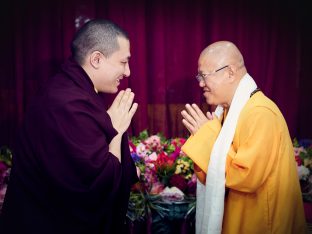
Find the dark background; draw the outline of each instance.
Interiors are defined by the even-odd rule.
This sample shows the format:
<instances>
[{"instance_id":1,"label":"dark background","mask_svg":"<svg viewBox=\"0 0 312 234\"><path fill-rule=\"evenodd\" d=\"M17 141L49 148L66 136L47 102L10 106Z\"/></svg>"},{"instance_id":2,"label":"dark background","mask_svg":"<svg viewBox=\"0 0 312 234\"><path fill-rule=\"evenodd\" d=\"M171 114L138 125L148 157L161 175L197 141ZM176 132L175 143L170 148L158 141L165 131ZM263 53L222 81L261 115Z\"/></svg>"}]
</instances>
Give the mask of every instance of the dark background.
<instances>
[{"instance_id":1,"label":"dark background","mask_svg":"<svg viewBox=\"0 0 312 234\"><path fill-rule=\"evenodd\" d=\"M243 54L248 72L254 78L261 90L279 106L287 121L292 138L312 138L311 67L312 42L309 9L304 1L284 1L212 0L148 1L140 0L128 1L116 0L106 1L92 0L18 1L14 0L1 7L2 30L1 34L0 89L0 145L12 146L28 105L41 84L58 69L59 65L69 56L69 46L73 33L86 20L98 17L111 19L130 33L132 58L130 62L131 76L123 81L122 88L129 86L134 90L139 107L131 125L129 132L134 135L147 128L151 133L163 132L167 137L186 136L188 133L181 123L181 111L186 103L196 103L206 109L202 93L195 78L199 53L209 44L217 40L231 40L238 46Z\"/></svg>"}]
</instances>

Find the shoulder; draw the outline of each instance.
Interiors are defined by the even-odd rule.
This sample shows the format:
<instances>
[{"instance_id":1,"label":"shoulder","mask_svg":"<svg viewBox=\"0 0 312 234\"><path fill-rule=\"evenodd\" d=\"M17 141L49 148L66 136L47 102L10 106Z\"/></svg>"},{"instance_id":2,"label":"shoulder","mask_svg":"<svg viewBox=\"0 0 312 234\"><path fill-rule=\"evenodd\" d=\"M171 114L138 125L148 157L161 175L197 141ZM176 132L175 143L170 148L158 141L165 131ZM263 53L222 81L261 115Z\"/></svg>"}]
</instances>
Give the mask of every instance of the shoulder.
<instances>
[{"instance_id":1,"label":"shoulder","mask_svg":"<svg viewBox=\"0 0 312 234\"><path fill-rule=\"evenodd\" d=\"M275 129L281 129L286 126L285 120L282 114L276 104L261 92L258 92L252 96L247 103L241 112L239 117L238 124L238 129L245 130L251 129L255 129L263 131L267 131Z\"/></svg>"},{"instance_id":2,"label":"shoulder","mask_svg":"<svg viewBox=\"0 0 312 234\"><path fill-rule=\"evenodd\" d=\"M40 119L42 123L43 121L50 122L61 120L67 122L71 119L73 124L73 117L88 120L99 122L109 122L110 120L106 110L104 102L96 93L92 94L74 83L70 79L66 79L65 75L59 74L49 80L40 91L32 103L28 108L27 113L32 118Z\"/></svg>"},{"instance_id":3,"label":"shoulder","mask_svg":"<svg viewBox=\"0 0 312 234\"><path fill-rule=\"evenodd\" d=\"M281 113L278 107L272 100L267 97L260 91L253 95L248 101L241 113L242 116L245 116L259 114L269 117L279 116L282 114Z\"/></svg>"},{"instance_id":4,"label":"shoulder","mask_svg":"<svg viewBox=\"0 0 312 234\"><path fill-rule=\"evenodd\" d=\"M90 111L95 112L99 111L102 112L106 110L102 97L98 96L95 92L93 94L91 89L90 91L89 87L83 87L75 82L67 76L67 74L61 72L57 74L46 82L44 86L37 97L36 104L40 106L44 110L53 110L60 109L83 108Z\"/></svg>"}]
</instances>

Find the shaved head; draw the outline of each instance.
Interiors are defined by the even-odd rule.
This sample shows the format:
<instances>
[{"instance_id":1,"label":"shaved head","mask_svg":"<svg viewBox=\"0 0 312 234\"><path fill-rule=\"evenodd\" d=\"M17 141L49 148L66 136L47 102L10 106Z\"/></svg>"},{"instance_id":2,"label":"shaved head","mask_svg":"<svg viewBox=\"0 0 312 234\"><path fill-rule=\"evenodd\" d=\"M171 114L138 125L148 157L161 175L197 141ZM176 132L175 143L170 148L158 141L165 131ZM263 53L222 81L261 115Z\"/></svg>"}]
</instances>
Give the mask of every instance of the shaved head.
<instances>
[{"instance_id":1,"label":"shaved head","mask_svg":"<svg viewBox=\"0 0 312 234\"><path fill-rule=\"evenodd\" d=\"M204 97L206 98L206 102L211 105L221 105L226 108L229 107L233 97L236 89L240 81L248 71L244 65L244 60L242 55L236 45L229 41L219 41L211 44L204 49L201 53L199 57L198 64L198 77L202 78L199 84L204 90Z\"/></svg>"},{"instance_id":2,"label":"shaved head","mask_svg":"<svg viewBox=\"0 0 312 234\"><path fill-rule=\"evenodd\" d=\"M219 41L210 45L204 49L200 55L200 58L203 58L212 61L220 66L228 64L236 64L239 66L243 65L244 63L243 57L239 50L232 42L226 41Z\"/></svg>"}]
</instances>

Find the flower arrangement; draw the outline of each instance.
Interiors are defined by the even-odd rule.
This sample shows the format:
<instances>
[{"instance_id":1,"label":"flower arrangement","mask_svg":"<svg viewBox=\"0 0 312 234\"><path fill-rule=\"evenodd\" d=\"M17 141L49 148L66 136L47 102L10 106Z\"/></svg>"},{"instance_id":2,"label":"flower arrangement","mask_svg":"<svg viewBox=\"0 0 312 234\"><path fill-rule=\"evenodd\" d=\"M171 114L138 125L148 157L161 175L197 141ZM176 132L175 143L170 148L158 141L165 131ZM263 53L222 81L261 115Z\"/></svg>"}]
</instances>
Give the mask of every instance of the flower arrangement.
<instances>
[{"instance_id":1,"label":"flower arrangement","mask_svg":"<svg viewBox=\"0 0 312 234\"><path fill-rule=\"evenodd\" d=\"M312 202L312 140L301 140L300 142L295 138L293 141L295 159L297 163L298 174L300 182L300 184L304 200Z\"/></svg>"},{"instance_id":2,"label":"flower arrangement","mask_svg":"<svg viewBox=\"0 0 312 234\"><path fill-rule=\"evenodd\" d=\"M133 221L146 218L147 216L151 215L152 211L156 211L162 217L169 214L168 204L184 204L183 210L176 210L176 215L185 215L194 211L195 206L196 184L197 179L193 167L193 161L180 150L186 140L183 138L166 139L161 133L149 136L147 129L140 133L138 137L130 137L129 144L131 155L136 165L139 178L139 182L134 185L131 192L127 216Z\"/></svg>"},{"instance_id":3,"label":"flower arrangement","mask_svg":"<svg viewBox=\"0 0 312 234\"><path fill-rule=\"evenodd\" d=\"M6 147L4 146L0 148L0 212L4 198L6 192L7 184L12 163L12 152Z\"/></svg>"}]
</instances>

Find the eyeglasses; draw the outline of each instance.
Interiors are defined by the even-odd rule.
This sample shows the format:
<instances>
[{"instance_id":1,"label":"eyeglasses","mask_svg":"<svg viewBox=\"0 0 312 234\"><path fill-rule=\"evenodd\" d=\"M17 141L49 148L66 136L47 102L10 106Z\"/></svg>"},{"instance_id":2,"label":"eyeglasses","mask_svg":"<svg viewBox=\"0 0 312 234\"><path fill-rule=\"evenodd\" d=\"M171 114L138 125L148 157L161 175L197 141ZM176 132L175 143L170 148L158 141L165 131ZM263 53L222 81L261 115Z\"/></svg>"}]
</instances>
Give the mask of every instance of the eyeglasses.
<instances>
[{"instance_id":1,"label":"eyeglasses","mask_svg":"<svg viewBox=\"0 0 312 234\"><path fill-rule=\"evenodd\" d=\"M198 82L205 81L205 79L211 76L217 72L222 70L228 67L230 65L226 65L222 67L218 69L217 69L214 71L210 73L204 74L198 74L196 77L196 78Z\"/></svg>"}]
</instances>

